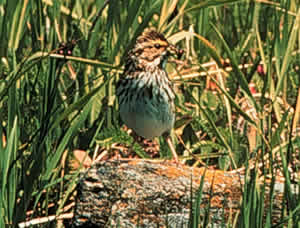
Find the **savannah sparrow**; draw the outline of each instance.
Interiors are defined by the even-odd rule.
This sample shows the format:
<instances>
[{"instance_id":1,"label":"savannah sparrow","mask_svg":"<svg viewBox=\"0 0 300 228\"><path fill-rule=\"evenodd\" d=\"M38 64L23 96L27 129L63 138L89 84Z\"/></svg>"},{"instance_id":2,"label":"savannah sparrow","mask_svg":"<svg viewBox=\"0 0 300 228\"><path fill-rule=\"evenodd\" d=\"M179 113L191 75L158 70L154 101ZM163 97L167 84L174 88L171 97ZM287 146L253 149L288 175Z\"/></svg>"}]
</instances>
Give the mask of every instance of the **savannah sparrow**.
<instances>
[{"instance_id":1,"label":"savannah sparrow","mask_svg":"<svg viewBox=\"0 0 300 228\"><path fill-rule=\"evenodd\" d=\"M148 139L163 135L170 148L176 163L178 158L170 137L170 132L173 127L175 119L175 110L174 103L175 95L172 87L172 83L168 77L165 67L167 60L170 55L177 55L178 59L182 54L182 50L180 50L168 42L166 38L161 34L152 29L147 29L138 37L132 50L128 54L123 75L118 83L116 92L118 97L121 118L126 125L130 128L138 135Z\"/></svg>"}]
</instances>

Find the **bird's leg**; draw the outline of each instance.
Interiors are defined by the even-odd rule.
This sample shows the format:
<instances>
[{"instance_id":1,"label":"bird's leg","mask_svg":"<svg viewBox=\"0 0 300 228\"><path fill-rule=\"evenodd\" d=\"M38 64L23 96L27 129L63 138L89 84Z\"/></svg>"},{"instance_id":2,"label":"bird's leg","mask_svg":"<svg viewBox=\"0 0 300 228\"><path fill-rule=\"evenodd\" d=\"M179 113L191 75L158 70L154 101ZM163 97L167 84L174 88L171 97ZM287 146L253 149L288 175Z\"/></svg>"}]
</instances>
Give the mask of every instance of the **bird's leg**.
<instances>
[{"instance_id":1,"label":"bird's leg","mask_svg":"<svg viewBox=\"0 0 300 228\"><path fill-rule=\"evenodd\" d=\"M132 136L134 141L133 142L131 145L129 152L133 152L133 147L135 144L136 142L141 148L142 146L143 152L144 150L145 155L139 153L135 151L135 155L136 154L140 157L148 156L149 154L149 153L154 156L149 156L152 158L155 156L155 149L158 149L156 148L152 148L154 143L154 147L155 145L154 141L151 139L147 139L142 137L138 135L133 131L132 131L130 135ZM159 151L159 150L160 149L156 150Z\"/></svg>"},{"instance_id":2,"label":"bird's leg","mask_svg":"<svg viewBox=\"0 0 300 228\"><path fill-rule=\"evenodd\" d=\"M129 150L129 154L133 154L134 151L133 148L136 142L137 144L139 137L133 130L130 134L133 138L133 142L131 144L128 149Z\"/></svg>"},{"instance_id":3,"label":"bird's leg","mask_svg":"<svg viewBox=\"0 0 300 228\"><path fill-rule=\"evenodd\" d=\"M165 133L164 135L163 133L163 136L167 143L172 153L174 161L177 163L179 162L177 153L176 152L175 148L170 135L169 133Z\"/></svg>"}]
</instances>

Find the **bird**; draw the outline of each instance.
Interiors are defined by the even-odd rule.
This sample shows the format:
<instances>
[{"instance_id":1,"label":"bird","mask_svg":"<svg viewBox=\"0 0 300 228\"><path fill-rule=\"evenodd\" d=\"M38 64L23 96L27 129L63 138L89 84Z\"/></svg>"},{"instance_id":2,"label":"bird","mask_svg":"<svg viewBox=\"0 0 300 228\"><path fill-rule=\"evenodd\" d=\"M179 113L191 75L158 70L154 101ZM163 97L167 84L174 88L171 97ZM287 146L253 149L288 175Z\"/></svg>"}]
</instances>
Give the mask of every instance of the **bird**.
<instances>
[{"instance_id":1,"label":"bird","mask_svg":"<svg viewBox=\"0 0 300 228\"><path fill-rule=\"evenodd\" d=\"M139 36L138 36L132 49L128 51L125 63L125 68L116 86L116 93L118 100L120 117L127 127L131 129L138 135L146 139L152 139L156 137L163 136L167 143L172 153L174 161L178 163L178 156L174 147L170 134L175 122L175 94L173 88L173 84L169 78L165 68L169 56L174 56L180 59L184 51L173 45L166 39L164 35L152 28L148 28Z\"/></svg>"}]
</instances>

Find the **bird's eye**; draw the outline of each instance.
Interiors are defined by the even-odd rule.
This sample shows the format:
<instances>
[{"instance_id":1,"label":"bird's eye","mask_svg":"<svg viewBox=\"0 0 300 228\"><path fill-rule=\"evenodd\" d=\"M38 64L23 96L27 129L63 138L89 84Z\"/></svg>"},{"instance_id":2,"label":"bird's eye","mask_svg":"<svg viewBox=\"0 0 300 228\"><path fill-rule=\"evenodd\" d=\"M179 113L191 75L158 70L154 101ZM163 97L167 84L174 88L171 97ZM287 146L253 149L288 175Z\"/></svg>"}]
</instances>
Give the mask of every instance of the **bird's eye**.
<instances>
[{"instance_id":1,"label":"bird's eye","mask_svg":"<svg viewBox=\"0 0 300 228\"><path fill-rule=\"evenodd\" d=\"M154 47L158 49L162 46L158 43L155 43Z\"/></svg>"}]
</instances>

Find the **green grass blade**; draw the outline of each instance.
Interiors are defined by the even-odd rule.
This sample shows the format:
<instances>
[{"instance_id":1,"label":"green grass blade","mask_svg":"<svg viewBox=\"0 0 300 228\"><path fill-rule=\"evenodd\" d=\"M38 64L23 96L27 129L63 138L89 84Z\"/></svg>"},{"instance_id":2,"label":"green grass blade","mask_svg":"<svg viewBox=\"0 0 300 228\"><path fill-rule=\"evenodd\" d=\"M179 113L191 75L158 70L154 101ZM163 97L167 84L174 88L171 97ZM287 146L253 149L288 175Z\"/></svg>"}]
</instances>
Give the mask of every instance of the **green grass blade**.
<instances>
[{"instance_id":1,"label":"green grass blade","mask_svg":"<svg viewBox=\"0 0 300 228\"><path fill-rule=\"evenodd\" d=\"M2 207L1 210L3 213L3 219L6 224L12 224L15 222L14 219L16 196L17 196L16 192L17 188L17 168L15 163L14 163L17 156L18 140L18 132L17 117L15 117L14 123L10 132L6 148L3 152L1 160L2 165L1 166L1 194L0 199Z\"/></svg>"},{"instance_id":2,"label":"green grass blade","mask_svg":"<svg viewBox=\"0 0 300 228\"><path fill-rule=\"evenodd\" d=\"M273 100L277 97L282 87L283 80L284 80L287 74L286 73L292 59L292 55L291 54L294 49L294 47L296 43L296 39L298 35L299 28L300 22L300 9L299 9L296 16L289 39L287 47L285 53L280 71L279 77L278 80L278 84L277 82L275 93L273 97Z\"/></svg>"},{"instance_id":3,"label":"green grass blade","mask_svg":"<svg viewBox=\"0 0 300 228\"><path fill-rule=\"evenodd\" d=\"M243 73L240 69L238 65L237 57L235 57L233 53L230 49L230 48L227 44L222 35L218 30L212 23L211 25L215 32L218 36L223 45L232 65L233 69L233 74L236 79L237 83L238 82L241 89L245 95L245 96L249 98L252 103L257 111L259 111L258 106L251 93L248 86L248 83Z\"/></svg>"}]
</instances>

